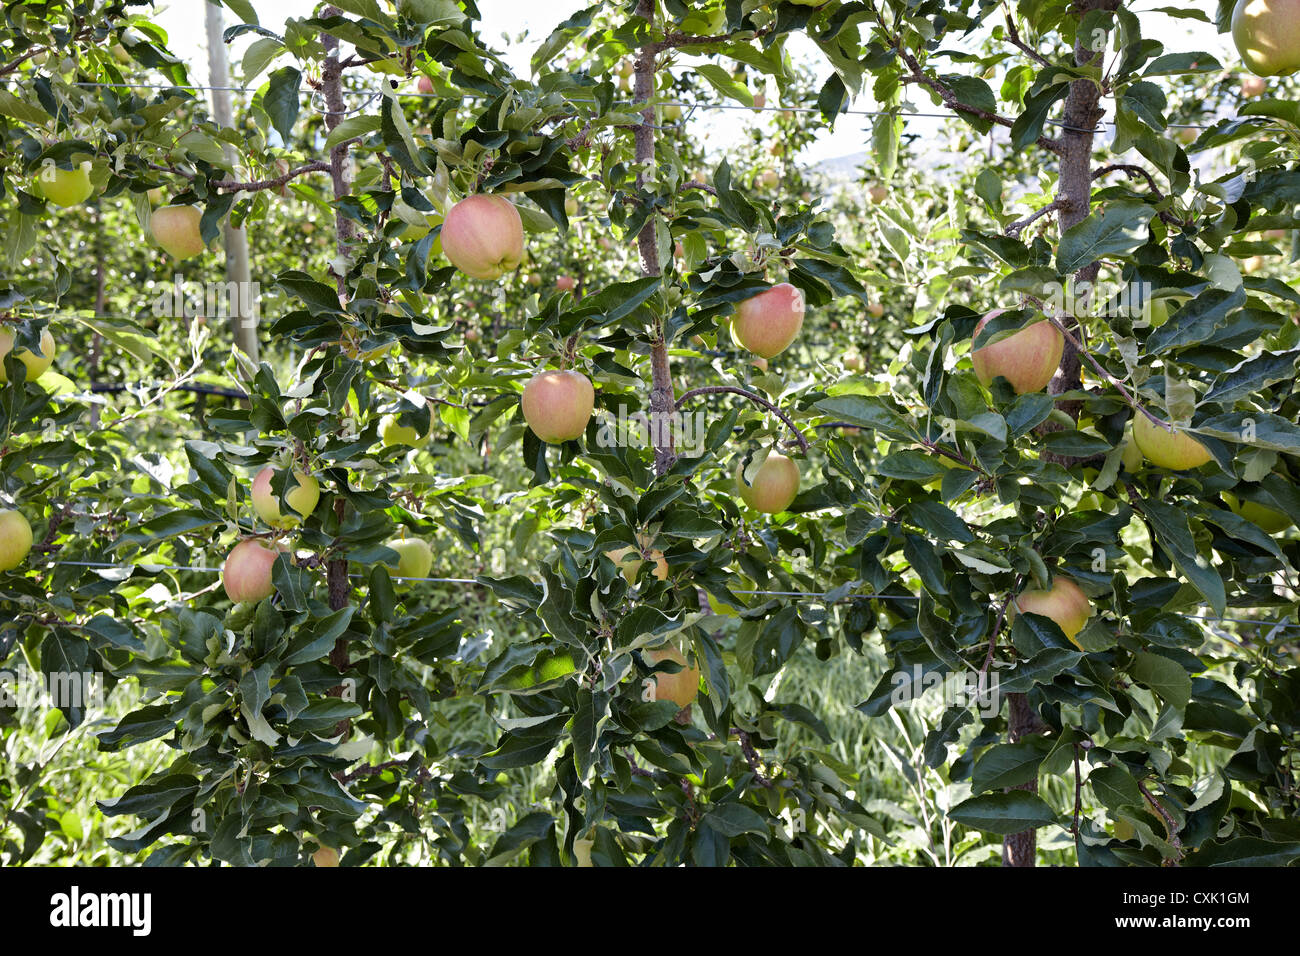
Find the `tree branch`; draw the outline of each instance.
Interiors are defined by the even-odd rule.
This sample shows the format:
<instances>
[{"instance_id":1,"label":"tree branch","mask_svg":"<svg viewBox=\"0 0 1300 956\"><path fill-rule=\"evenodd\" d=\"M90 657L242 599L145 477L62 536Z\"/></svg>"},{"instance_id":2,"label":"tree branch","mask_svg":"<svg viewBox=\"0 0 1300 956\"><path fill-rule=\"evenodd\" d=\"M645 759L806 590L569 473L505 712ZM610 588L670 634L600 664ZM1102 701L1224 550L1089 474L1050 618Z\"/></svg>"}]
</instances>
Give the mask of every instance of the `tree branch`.
<instances>
[{"instance_id":1,"label":"tree branch","mask_svg":"<svg viewBox=\"0 0 1300 956\"><path fill-rule=\"evenodd\" d=\"M677 403L679 407L690 399L701 395L726 393L739 395L763 407L780 418L794 435L801 451L806 452L808 448L807 438L786 413L774 404L756 393L738 386L705 386L689 390L678 397Z\"/></svg>"},{"instance_id":2,"label":"tree branch","mask_svg":"<svg viewBox=\"0 0 1300 956\"><path fill-rule=\"evenodd\" d=\"M1006 235L1017 238L1023 230L1041 217L1064 208L1067 204L1065 200L1058 198L1027 217L1012 223L1006 228Z\"/></svg>"}]
</instances>

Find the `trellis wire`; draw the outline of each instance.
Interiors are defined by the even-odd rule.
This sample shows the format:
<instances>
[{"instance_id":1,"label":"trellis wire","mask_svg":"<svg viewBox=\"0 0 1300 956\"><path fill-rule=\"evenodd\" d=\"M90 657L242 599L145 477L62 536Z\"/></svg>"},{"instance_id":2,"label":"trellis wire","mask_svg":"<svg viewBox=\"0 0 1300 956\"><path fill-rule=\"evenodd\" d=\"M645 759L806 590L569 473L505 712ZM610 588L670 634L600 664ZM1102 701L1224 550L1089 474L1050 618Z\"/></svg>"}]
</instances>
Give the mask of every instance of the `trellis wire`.
<instances>
[{"instance_id":1,"label":"trellis wire","mask_svg":"<svg viewBox=\"0 0 1300 956\"><path fill-rule=\"evenodd\" d=\"M219 573L222 569L203 566L158 565L145 563L136 565L120 565L104 562L54 561L49 564L97 569L130 570L142 569L147 573L170 571L209 573ZM1300 628L1300 623L1272 621L1221 616L1181 614L1177 616L1192 620L1251 624L1290 629ZM808 599L827 599L832 592L777 591L757 589L738 589L731 592L738 595L798 597ZM439 577L394 577L394 580L484 586L478 579ZM919 597L912 595L891 595L869 592L842 595L840 601L856 598L890 601L920 601ZM348 575L354 579L366 579L367 575L356 573Z\"/></svg>"},{"instance_id":2,"label":"trellis wire","mask_svg":"<svg viewBox=\"0 0 1300 956\"><path fill-rule=\"evenodd\" d=\"M737 110L755 112L797 112L822 113L821 108L802 106L746 106L742 104L657 101L657 106L676 106L692 110ZM255 92L257 88L176 84L116 83L79 82L72 85L89 88L136 88L160 90L209 90L246 93ZM956 113L905 112L894 110L870 110L840 109L835 115L853 115L873 118L895 116L906 120L912 118L951 119L958 117ZM1058 120L1044 119L1045 123L1068 131L1094 133L1105 132L1099 127L1089 129L1072 126ZM367 102L351 112L358 112L384 92L367 90L345 90L343 95L368 96ZM451 98L435 93L399 92L403 98L442 99ZM1168 123L1167 129L1211 129L1215 127L1197 124ZM314 89L302 86L298 92L308 94L314 106ZM644 105L644 101L629 101L618 105L634 107ZM467 94L459 99L483 99L488 98L479 94ZM1102 120L1101 126L1115 126L1117 122Z\"/></svg>"}]
</instances>

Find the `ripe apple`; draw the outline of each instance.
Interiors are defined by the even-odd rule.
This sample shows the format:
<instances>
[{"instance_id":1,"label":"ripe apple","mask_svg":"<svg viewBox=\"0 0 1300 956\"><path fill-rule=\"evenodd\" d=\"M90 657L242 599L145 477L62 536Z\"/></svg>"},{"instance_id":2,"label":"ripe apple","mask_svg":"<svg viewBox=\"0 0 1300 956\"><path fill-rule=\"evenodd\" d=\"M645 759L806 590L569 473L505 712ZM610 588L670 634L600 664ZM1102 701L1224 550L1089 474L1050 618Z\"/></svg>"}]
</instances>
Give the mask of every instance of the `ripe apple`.
<instances>
[{"instance_id":1,"label":"ripe apple","mask_svg":"<svg viewBox=\"0 0 1300 956\"><path fill-rule=\"evenodd\" d=\"M275 589L272 580L272 568L281 549L268 546L262 539L250 538L239 541L229 553L222 569L222 581L228 597L232 602L260 601L272 595Z\"/></svg>"},{"instance_id":2,"label":"ripe apple","mask_svg":"<svg viewBox=\"0 0 1300 956\"><path fill-rule=\"evenodd\" d=\"M744 478L744 459L738 462L735 477L737 489L743 501L752 508L765 513L774 514L784 511L793 501L799 492L800 472L797 464L793 459L776 452L771 452L753 477L752 485L746 485Z\"/></svg>"},{"instance_id":3,"label":"ripe apple","mask_svg":"<svg viewBox=\"0 0 1300 956\"><path fill-rule=\"evenodd\" d=\"M314 865L319 868L332 867L338 867L340 859L338 851L332 847L322 845L312 856Z\"/></svg>"},{"instance_id":4,"label":"ripe apple","mask_svg":"<svg viewBox=\"0 0 1300 956\"><path fill-rule=\"evenodd\" d=\"M396 566L395 576L401 578L428 578L433 562L433 552L431 547L424 539L412 538L403 538L387 542L385 546L399 553L399 560Z\"/></svg>"},{"instance_id":5,"label":"ripe apple","mask_svg":"<svg viewBox=\"0 0 1300 956\"><path fill-rule=\"evenodd\" d=\"M388 414L381 418L378 431L381 442L385 446L401 445L416 446L428 441L432 434L432 416L431 414L429 431L421 437L414 426L401 425L398 414Z\"/></svg>"},{"instance_id":6,"label":"ripe apple","mask_svg":"<svg viewBox=\"0 0 1300 956\"><path fill-rule=\"evenodd\" d=\"M691 705L697 698L701 673L698 667L690 667L686 657L675 645L669 644L661 648L646 651L644 655L647 662L653 666L664 661L673 661L681 665L681 670L671 674L664 672L654 674L645 679L653 688L654 700L670 700L682 709Z\"/></svg>"},{"instance_id":7,"label":"ripe apple","mask_svg":"<svg viewBox=\"0 0 1300 956\"><path fill-rule=\"evenodd\" d=\"M859 372L864 371L865 365L864 357L855 351L851 351L844 356L843 361L844 366L848 371Z\"/></svg>"},{"instance_id":8,"label":"ripe apple","mask_svg":"<svg viewBox=\"0 0 1300 956\"><path fill-rule=\"evenodd\" d=\"M44 165L37 178L39 190L47 200L63 207L69 207L81 204L92 195L93 187L88 176L92 166L87 160L74 169L62 169L50 163Z\"/></svg>"},{"instance_id":9,"label":"ripe apple","mask_svg":"<svg viewBox=\"0 0 1300 956\"><path fill-rule=\"evenodd\" d=\"M874 318L881 318L884 313L884 308L881 303L873 302L868 304L867 309L868 313Z\"/></svg>"},{"instance_id":10,"label":"ripe apple","mask_svg":"<svg viewBox=\"0 0 1300 956\"><path fill-rule=\"evenodd\" d=\"M33 541L33 533L29 523L21 512L11 509L0 510L0 571L10 571L17 567L25 560L31 549Z\"/></svg>"},{"instance_id":11,"label":"ripe apple","mask_svg":"<svg viewBox=\"0 0 1300 956\"><path fill-rule=\"evenodd\" d=\"M294 485L288 489L285 498L288 505L299 517L281 515L279 501L272 488L272 481L275 475L275 469L268 465L258 472L252 484L251 497L254 509L264 522L274 528L284 528L297 526L301 520L314 512L320 497L319 482L315 477L298 468L293 471Z\"/></svg>"},{"instance_id":12,"label":"ripe apple","mask_svg":"<svg viewBox=\"0 0 1300 956\"><path fill-rule=\"evenodd\" d=\"M1262 256L1257 255L1249 257L1242 262L1242 270L1248 274L1252 274L1259 271L1265 264Z\"/></svg>"},{"instance_id":13,"label":"ripe apple","mask_svg":"<svg viewBox=\"0 0 1300 956\"><path fill-rule=\"evenodd\" d=\"M527 280L528 284L534 286L540 286L542 282L542 276L536 272L528 274Z\"/></svg>"},{"instance_id":14,"label":"ripe apple","mask_svg":"<svg viewBox=\"0 0 1300 956\"><path fill-rule=\"evenodd\" d=\"M1138 413L1133 420L1133 436L1137 446L1148 460L1157 466L1173 470L1185 470L1199 467L1211 461L1213 456L1203 444L1182 430L1168 431L1152 422L1146 415Z\"/></svg>"},{"instance_id":15,"label":"ripe apple","mask_svg":"<svg viewBox=\"0 0 1300 956\"><path fill-rule=\"evenodd\" d=\"M769 365L767 358L757 357L751 361L751 365L763 372L768 371Z\"/></svg>"},{"instance_id":16,"label":"ripe apple","mask_svg":"<svg viewBox=\"0 0 1300 956\"><path fill-rule=\"evenodd\" d=\"M1254 524L1267 534L1276 534L1292 526L1294 522L1292 517L1282 512L1256 502L1238 499L1236 495L1225 491L1222 496L1233 513Z\"/></svg>"},{"instance_id":17,"label":"ripe apple","mask_svg":"<svg viewBox=\"0 0 1300 956\"><path fill-rule=\"evenodd\" d=\"M1246 66L1260 76L1291 75L1300 69L1300 0L1238 0L1231 19L1231 30L1234 42Z\"/></svg>"},{"instance_id":18,"label":"ripe apple","mask_svg":"<svg viewBox=\"0 0 1300 956\"><path fill-rule=\"evenodd\" d=\"M877 204L881 203L888 197L889 193L888 189L883 185L877 184L870 187L868 191L870 199L873 204Z\"/></svg>"},{"instance_id":19,"label":"ripe apple","mask_svg":"<svg viewBox=\"0 0 1300 956\"><path fill-rule=\"evenodd\" d=\"M1247 76L1242 79L1240 89L1242 96L1246 98L1252 98L1260 95L1266 91L1267 83L1262 77L1252 76Z\"/></svg>"},{"instance_id":20,"label":"ripe apple","mask_svg":"<svg viewBox=\"0 0 1300 956\"><path fill-rule=\"evenodd\" d=\"M773 358L790 345L802 327L805 311L805 301L802 292L789 283L781 283L743 301L738 306L732 324L732 335L741 346L764 358Z\"/></svg>"},{"instance_id":21,"label":"ripe apple","mask_svg":"<svg viewBox=\"0 0 1300 956\"><path fill-rule=\"evenodd\" d=\"M578 438L584 433L594 407L594 389L589 379L577 370L548 370L537 374L526 383L521 399L522 412L526 421L538 438L551 445Z\"/></svg>"},{"instance_id":22,"label":"ripe apple","mask_svg":"<svg viewBox=\"0 0 1300 956\"><path fill-rule=\"evenodd\" d=\"M524 256L524 239L522 221L516 207L501 195L474 194L455 204L446 215L441 232L443 252L447 259L465 274L475 279L496 279L518 267Z\"/></svg>"},{"instance_id":23,"label":"ripe apple","mask_svg":"<svg viewBox=\"0 0 1300 956\"><path fill-rule=\"evenodd\" d=\"M1082 649L1076 638L1092 615L1093 609L1087 597L1075 582L1067 577L1058 574L1053 579L1051 588L1048 592L1041 589L1027 589L1015 598L1012 606L1008 611L1008 620L1013 619L1017 607L1020 612L1042 615L1054 621L1070 641Z\"/></svg>"},{"instance_id":24,"label":"ripe apple","mask_svg":"<svg viewBox=\"0 0 1300 956\"><path fill-rule=\"evenodd\" d=\"M178 260L189 258L204 252L205 245L200 232L201 211L198 207L189 205L168 205L152 211L150 226L154 239L166 252Z\"/></svg>"},{"instance_id":25,"label":"ripe apple","mask_svg":"<svg viewBox=\"0 0 1300 956\"><path fill-rule=\"evenodd\" d=\"M464 339L466 343L471 344L477 343L481 338L479 331L475 328L470 327L464 334Z\"/></svg>"},{"instance_id":26,"label":"ripe apple","mask_svg":"<svg viewBox=\"0 0 1300 956\"><path fill-rule=\"evenodd\" d=\"M567 275L562 275L556 278L555 285L557 290L562 291L571 291L575 289L577 285L577 281L574 277Z\"/></svg>"},{"instance_id":27,"label":"ripe apple","mask_svg":"<svg viewBox=\"0 0 1300 956\"><path fill-rule=\"evenodd\" d=\"M1034 322L1004 339L982 347L972 352L971 356L977 378L987 387L999 376L1008 380L1017 395L1042 390L1049 383L1059 367L1064 348L1064 337L1058 328L1044 318ZM1006 310L994 310L983 317L975 329L976 336L992 319Z\"/></svg>"},{"instance_id":28,"label":"ripe apple","mask_svg":"<svg viewBox=\"0 0 1300 956\"><path fill-rule=\"evenodd\" d=\"M15 356L26 368L26 381L31 382L36 380L49 368L53 361L55 348L55 341L48 328L42 330L39 343L40 351L38 355L26 347L21 347L15 352ZM0 383L6 383L8 379L4 366L4 359L13 348L15 339L14 333L5 328L0 328Z\"/></svg>"},{"instance_id":29,"label":"ripe apple","mask_svg":"<svg viewBox=\"0 0 1300 956\"><path fill-rule=\"evenodd\" d=\"M644 562L643 554L648 551L649 559L654 562L653 576L659 580L666 580L669 573L669 567L662 550L649 547L654 542L649 536L638 533L637 537L639 549L626 546L604 552L622 573L628 584L634 584L639 570Z\"/></svg>"},{"instance_id":30,"label":"ripe apple","mask_svg":"<svg viewBox=\"0 0 1300 956\"><path fill-rule=\"evenodd\" d=\"M432 94L434 91L431 79L428 76L422 75L417 79L417 92L421 94Z\"/></svg>"}]
</instances>

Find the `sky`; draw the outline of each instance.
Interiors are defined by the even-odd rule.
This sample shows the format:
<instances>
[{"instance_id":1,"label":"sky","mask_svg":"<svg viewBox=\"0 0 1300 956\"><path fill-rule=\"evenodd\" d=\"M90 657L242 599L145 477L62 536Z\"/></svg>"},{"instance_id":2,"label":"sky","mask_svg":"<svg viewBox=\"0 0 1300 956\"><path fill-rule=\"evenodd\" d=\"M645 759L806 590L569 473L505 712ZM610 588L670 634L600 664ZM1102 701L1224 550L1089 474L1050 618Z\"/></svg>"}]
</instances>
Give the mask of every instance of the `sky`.
<instances>
[{"instance_id":1,"label":"sky","mask_svg":"<svg viewBox=\"0 0 1300 956\"><path fill-rule=\"evenodd\" d=\"M518 75L529 76L531 53L559 22L584 5L581 0L478 0L485 38L498 49ZM1144 35L1160 38L1169 51L1208 50L1226 64L1236 64L1237 57L1226 37L1217 35L1212 26L1171 18L1156 12L1140 12L1142 7L1159 7L1161 0L1135 4L1142 18ZM174 0L169 4L159 3L157 19L169 33L173 51L191 62L191 76L198 82L206 81L207 69L202 17L196 14L196 8L207 0ZM862 152L868 149L870 118L846 115L797 156L799 161L810 165ZM723 149L743 135L747 126L768 120L746 110L722 110L695 113L690 122L711 148ZM309 17L316 5L316 0L251 0L263 26L276 30L289 17ZM820 81L830 74L828 63L808 38L796 35L789 46L791 57L812 63ZM940 112L932 107L927 96L917 96L916 109L922 112ZM231 61L237 63L243 47L253 38L247 35L236 42ZM942 121L918 118L909 121L909 129ZM1201 7L1213 16L1214 0L1201 0ZM873 104L865 99L852 105L854 109L870 109ZM232 12L225 10L226 26L236 22ZM518 32L526 30L529 36L521 43L517 41ZM769 107L776 108L775 96L769 96Z\"/></svg>"}]
</instances>

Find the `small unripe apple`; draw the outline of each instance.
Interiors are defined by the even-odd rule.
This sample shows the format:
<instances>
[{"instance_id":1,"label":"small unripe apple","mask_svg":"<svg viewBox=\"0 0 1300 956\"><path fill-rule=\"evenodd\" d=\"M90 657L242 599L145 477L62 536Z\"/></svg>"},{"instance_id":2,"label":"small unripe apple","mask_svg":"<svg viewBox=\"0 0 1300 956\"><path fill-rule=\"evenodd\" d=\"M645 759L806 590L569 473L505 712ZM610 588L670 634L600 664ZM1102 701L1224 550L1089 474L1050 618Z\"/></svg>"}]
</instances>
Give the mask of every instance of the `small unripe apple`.
<instances>
[{"instance_id":1,"label":"small unripe apple","mask_svg":"<svg viewBox=\"0 0 1300 956\"><path fill-rule=\"evenodd\" d=\"M431 79L428 76L422 75L417 79L417 92L421 94L432 94L434 91Z\"/></svg>"},{"instance_id":2,"label":"small unripe apple","mask_svg":"<svg viewBox=\"0 0 1300 956\"><path fill-rule=\"evenodd\" d=\"M888 189L883 185L877 184L870 187L868 191L870 199L873 204L877 204L881 203L888 197L889 193Z\"/></svg>"},{"instance_id":3,"label":"small unripe apple","mask_svg":"<svg viewBox=\"0 0 1300 956\"><path fill-rule=\"evenodd\" d=\"M416 446L428 441L432 434L432 415L430 419L430 426L428 432L423 436L418 433L415 427L401 424L397 414L388 414L381 418L378 431L381 442L385 446L401 445Z\"/></svg>"},{"instance_id":4,"label":"small unripe apple","mask_svg":"<svg viewBox=\"0 0 1300 956\"><path fill-rule=\"evenodd\" d=\"M770 189L776 187L780 182L780 177L776 170L770 169L765 169L758 175L758 183L761 187Z\"/></svg>"},{"instance_id":5,"label":"small unripe apple","mask_svg":"<svg viewBox=\"0 0 1300 956\"><path fill-rule=\"evenodd\" d=\"M884 308L882 304L877 302L868 303L867 309L868 313L874 318L881 318L884 313Z\"/></svg>"},{"instance_id":6,"label":"small unripe apple","mask_svg":"<svg viewBox=\"0 0 1300 956\"><path fill-rule=\"evenodd\" d=\"M528 274L527 280L528 284L534 286L540 286L542 282L542 276L536 272Z\"/></svg>"},{"instance_id":7,"label":"small unripe apple","mask_svg":"<svg viewBox=\"0 0 1300 956\"><path fill-rule=\"evenodd\" d=\"M335 848L327 846L321 846L312 856L314 865L319 868L336 867L340 866L340 857L338 852Z\"/></svg>"},{"instance_id":8,"label":"small unripe apple","mask_svg":"<svg viewBox=\"0 0 1300 956\"><path fill-rule=\"evenodd\" d=\"M1259 76L1286 76L1300 70L1300 0L1237 0L1231 19L1232 36L1245 65Z\"/></svg>"},{"instance_id":9,"label":"small unripe apple","mask_svg":"<svg viewBox=\"0 0 1300 956\"><path fill-rule=\"evenodd\" d=\"M662 111L664 120L668 122L675 122L680 121L683 115L682 107L678 104L674 103L663 105Z\"/></svg>"},{"instance_id":10,"label":"small unripe apple","mask_svg":"<svg viewBox=\"0 0 1300 956\"><path fill-rule=\"evenodd\" d=\"M1262 256L1255 255L1249 257L1242 262L1242 270L1248 274L1252 274L1259 271L1265 264Z\"/></svg>"},{"instance_id":11,"label":"small unripe apple","mask_svg":"<svg viewBox=\"0 0 1300 956\"><path fill-rule=\"evenodd\" d=\"M51 163L45 164L37 177L37 187L46 199L62 207L69 207L81 204L93 194L93 187L89 178L91 163L87 161L70 170L60 168Z\"/></svg>"},{"instance_id":12,"label":"small unripe apple","mask_svg":"<svg viewBox=\"0 0 1300 956\"><path fill-rule=\"evenodd\" d=\"M786 349L793 341L802 327L805 311L805 301L802 292L789 283L781 283L743 301L738 306L732 324L733 337L743 347L764 358L772 358Z\"/></svg>"},{"instance_id":13,"label":"small unripe apple","mask_svg":"<svg viewBox=\"0 0 1300 956\"><path fill-rule=\"evenodd\" d=\"M320 498L319 482L315 477L299 469L293 471L294 485L288 489L285 496L286 502L297 515L281 515L278 498L272 488L272 481L275 475L275 469L268 465L258 472L252 484L251 497L254 509L264 522L274 528L294 527L315 510Z\"/></svg>"},{"instance_id":14,"label":"small unripe apple","mask_svg":"<svg viewBox=\"0 0 1300 956\"><path fill-rule=\"evenodd\" d=\"M1028 589L1017 595L1008 611L1008 620L1012 620L1017 608L1023 613L1031 613L1044 616L1054 621L1069 640L1082 649L1076 638L1092 615L1093 609L1087 597L1074 581L1062 575L1056 575L1053 580L1050 590Z\"/></svg>"},{"instance_id":15,"label":"small unripe apple","mask_svg":"<svg viewBox=\"0 0 1300 956\"><path fill-rule=\"evenodd\" d=\"M766 106L766 98L764 94L758 93L753 96L753 105L752 107L755 112L760 111Z\"/></svg>"},{"instance_id":16,"label":"small unripe apple","mask_svg":"<svg viewBox=\"0 0 1300 956\"><path fill-rule=\"evenodd\" d=\"M467 329L464 335L465 342L471 344L477 343L481 338L479 331L475 328L472 327Z\"/></svg>"},{"instance_id":17,"label":"small unripe apple","mask_svg":"<svg viewBox=\"0 0 1300 956\"><path fill-rule=\"evenodd\" d=\"M468 276L478 279L496 279L518 267L524 256L524 237L521 217L513 204L500 195L474 194L456 203L446 215L441 232L443 253L450 262Z\"/></svg>"},{"instance_id":18,"label":"small unripe apple","mask_svg":"<svg viewBox=\"0 0 1300 956\"><path fill-rule=\"evenodd\" d=\"M151 205L155 206L163 201L163 191L162 187L153 187L146 192Z\"/></svg>"},{"instance_id":19,"label":"small unripe apple","mask_svg":"<svg viewBox=\"0 0 1300 956\"><path fill-rule=\"evenodd\" d=\"M229 553L222 570L222 581L227 595L232 602L259 601L271 596L275 590L272 580L272 569L280 550L267 545L260 539L251 538L240 541Z\"/></svg>"},{"instance_id":20,"label":"small unripe apple","mask_svg":"<svg viewBox=\"0 0 1300 956\"><path fill-rule=\"evenodd\" d=\"M776 452L771 452L753 477L752 484L746 486L744 478L744 459L738 462L735 477L737 489L743 501L752 508L764 513L775 514L784 511L794 500L798 493L800 481L800 472L797 464L793 459Z\"/></svg>"},{"instance_id":21,"label":"small unripe apple","mask_svg":"<svg viewBox=\"0 0 1300 956\"><path fill-rule=\"evenodd\" d=\"M578 217L581 207L577 199L572 196L567 196L565 200L565 208L566 216L570 218Z\"/></svg>"},{"instance_id":22,"label":"small unripe apple","mask_svg":"<svg viewBox=\"0 0 1300 956\"><path fill-rule=\"evenodd\" d=\"M395 570L395 576L401 578L428 578L433 562L433 552L431 547L424 539L412 538L403 538L387 542L385 546L399 553L399 560Z\"/></svg>"},{"instance_id":23,"label":"small unripe apple","mask_svg":"<svg viewBox=\"0 0 1300 956\"><path fill-rule=\"evenodd\" d=\"M663 552L658 549L650 549L652 541L647 535L638 534L637 539L641 548L623 547L604 552L622 573L628 584L634 584L639 570L645 559L641 556L649 549L649 559L655 563L651 574L659 580L666 580L669 573L669 566Z\"/></svg>"},{"instance_id":24,"label":"small unripe apple","mask_svg":"<svg viewBox=\"0 0 1300 956\"><path fill-rule=\"evenodd\" d=\"M1263 78L1255 76L1247 76L1242 79L1240 88L1242 96L1246 98L1252 98L1260 95L1266 91L1267 83Z\"/></svg>"},{"instance_id":25,"label":"small unripe apple","mask_svg":"<svg viewBox=\"0 0 1300 956\"><path fill-rule=\"evenodd\" d=\"M47 327L41 331L39 343L40 353L35 353L25 346L15 350L15 356L26 368L26 381L31 382L39 378L52 365L55 349L55 340ZM15 340L14 332L0 327L0 383L8 382L8 376L4 366L5 358L13 348Z\"/></svg>"},{"instance_id":26,"label":"small unripe apple","mask_svg":"<svg viewBox=\"0 0 1300 956\"><path fill-rule=\"evenodd\" d=\"M0 510L0 571L9 571L19 566L30 552L33 542L33 534L30 524L21 512L11 509Z\"/></svg>"},{"instance_id":27,"label":"small unripe apple","mask_svg":"<svg viewBox=\"0 0 1300 956\"><path fill-rule=\"evenodd\" d=\"M622 78L630 78L634 75L635 69L633 60L629 59L625 59L620 61L616 71L617 75Z\"/></svg>"},{"instance_id":28,"label":"small unripe apple","mask_svg":"<svg viewBox=\"0 0 1300 956\"><path fill-rule=\"evenodd\" d=\"M1007 380L1017 395L1043 390L1051 380L1059 367L1064 349L1064 338L1059 329L1045 318L1033 322L1019 331L1001 340L974 350L970 355L977 377L982 384L989 386L999 376ZM994 310L981 319L975 330L976 337L986 324L1006 310Z\"/></svg>"},{"instance_id":29,"label":"small unripe apple","mask_svg":"<svg viewBox=\"0 0 1300 956\"><path fill-rule=\"evenodd\" d=\"M1133 420L1133 436L1138 447L1146 458L1155 465L1172 470L1184 470L1196 468L1211 461L1214 457L1203 444L1181 429L1168 431L1151 421L1146 415L1138 413Z\"/></svg>"},{"instance_id":30,"label":"small unripe apple","mask_svg":"<svg viewBox=\"0 0 1300 956\"><path fill-rule=\"evenodd\" d=\"M763 372L769 371L769 363L766 358L756 357L751 361L751 365Z\"/></svg>"},{"instance_id":31,"label":"small unripe apple","mask_svg":"<svg viewBox=\"0 0 1300 956\"><path fill-rule=\"evenodd\" d=\"M580 837L575 839L573 843L574 865L577 867L593 867L592 856L591 856L595 840L589 837Z\"/></svg>"},{"instance_id":32,"label":"small unripe apple","mask_svg":"<svg viewBox=\"0 0 1300 956\"><path fill-rule=\"evenodd\" d=\"M577 281L574 277L567 275L562 275L556 278L555 285L557 290L562 291L571 291L575 289L577 285Z\"/></svg>"},{"instance_id":33,"label":"small unripe apple","mask_svg":"<svg viewBox=\"0 0 1300 956\"><path fill-rule=\"evenodd\" d=\"M675 646L669 644L662 648L646 651L644 655L648 663L652 666L664 661L673 661L682 666L680 670L671 674L663 672L654 674L646 679L655 700L670 700L680 709L690 706L697 698L701 673L698 667L690 667L686 656Z\"/></svg>"},{"instance_id":34,"label":"small unripe apple","mask_svg":"<svg viewBox=\"0 0 1300 956\"><path fill-rule=\"evenodd\" d=\"M1233 493L1224 492L1223 497L1232 512L1255 525L1267 534L1275 534L1290 528L1294 522L1292 517L1282 512L1256 502L1238 499Z\"/></svg>"},{"instance_id":35,"label":"small unripe apple","mask_svg":"<svg viewBox=\"0 0 1300 956\"><path fill-rule=\"evenodd\" d=\"M858 352L849 352L844 356L843 363L845 368L850 371L857 372L863 371L865 367L865 359Z\"/></svg>"},{"instance_id":36,"label":"small unripe apple","mask_svg":"<svg viewBox=\"0 0 1300 956\"><path fill-rule=\"evenodd\" d=\"M580 437L585 431L594 407L594 387L586 376L575 370L548 370L537 374L526 383L521 399L522 412L526 421L538 438L550 444L557 444Z\"/></svg>"},{"instance_id":37,"label":"small unripe apple","mask_svg":"<svg viewBox=\"0 0 1300 956\"><path fill-rule=\"evenodd\" d=\"M1121 443L1120 460L1124 468L1131 473L1136 474L1140 469L1144 460L1142 453L1132 436L1132 428L1131 424L1126 430Z\"/></svg>"},{"instance_id":38,"label":"small unripe apple","mask_svg":"<svg viewBox=\"0 0 1300 956\"><path fill-rule=\"evenodd\" d=\"M201 254L206 248L200 232L201 211L198 207L189 205L168 205L152 211L150 223L152 233L156 242L171 256L179 260Z\"/></svg>"}]
</instances>

